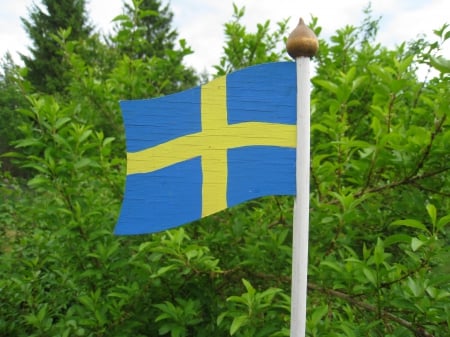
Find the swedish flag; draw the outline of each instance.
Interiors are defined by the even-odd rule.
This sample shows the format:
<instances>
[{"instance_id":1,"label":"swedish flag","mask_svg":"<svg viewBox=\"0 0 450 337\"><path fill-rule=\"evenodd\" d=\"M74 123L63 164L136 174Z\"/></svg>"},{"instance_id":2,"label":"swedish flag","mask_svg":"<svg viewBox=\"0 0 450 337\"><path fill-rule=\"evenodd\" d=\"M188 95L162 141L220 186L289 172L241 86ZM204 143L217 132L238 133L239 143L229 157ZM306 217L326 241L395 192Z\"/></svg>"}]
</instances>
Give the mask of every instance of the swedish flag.
<instances>
[{"instance_id":1,"label":"swedish flag","mask_svg":"<svg viewBox=\"0 0 450 337\"><path fill-rule=\"evenodd\" d=\"M156 99L123 101L121 105L126 133L127 159L127 173L124 200L115 233L125 235L157 232L190 222L253 198L269 195L295 195L296 101L296 71L294 62L276 62L250 67L216 79L205 85L175 94Z\"/></svg>"}]
</instances>

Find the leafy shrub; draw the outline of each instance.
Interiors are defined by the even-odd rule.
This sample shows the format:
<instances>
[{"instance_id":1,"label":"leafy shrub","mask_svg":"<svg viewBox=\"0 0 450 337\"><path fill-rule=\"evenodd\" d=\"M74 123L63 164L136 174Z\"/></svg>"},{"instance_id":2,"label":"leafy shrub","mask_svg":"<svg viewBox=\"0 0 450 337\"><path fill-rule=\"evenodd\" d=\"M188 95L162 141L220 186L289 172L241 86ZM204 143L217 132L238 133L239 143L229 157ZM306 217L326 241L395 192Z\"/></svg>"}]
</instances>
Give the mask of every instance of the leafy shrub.
<instances>
[{"instance_id":1,"label":"leafy shrub","mask_svg":"<svg viewBox=\"0 0 450 337\"><path fill-rule=\"evenodd\" d=\"M157 234L134 237L116 237L111 234L121 206L125 169L124 147L117 101L127 91L130 96L159 95L171 62L162 60L138 60L116 55L111 63L85 62L79 55L81 42L66 43L62 31L59 39L65 54L72 65L72 81L65 97L28 95L29 106L20 110L24 119L20 138L15 142L16 152L8 154L29 171L32 178L23 181L3 172L0 181L0 217L3 240L0 249L0 334L4 336L289 336L292 216L293 199L289 197L268 197L248 202L180 228ZM426 80L417 78L417 66L439 63L439 70L446 64L438 55L440 44L450 37L447 25L436 31L439 42L416 41L390 50L372 42L377 26L368 19L360 28L344 27L328 41L321 40L312 95L312 136L309 290L307 326L309 336L445 336L449 328L450 279L448 275L450 206L449 143L449 77L447 71ZM221 62L217 72L228 72L241 65L231 62L231 43L239 56L268 31L257 37L240 29L239 16L227 26L227 45L223 51L231 63ZM276 50L265 59L260 55L248 62L271 61ZM143 89L150 77L156 83L155 87ZM317 21L313 20L313 28L320 33ZM270 38L281 39L282 34L272 34Z\"/></svg>"}]
</instances>

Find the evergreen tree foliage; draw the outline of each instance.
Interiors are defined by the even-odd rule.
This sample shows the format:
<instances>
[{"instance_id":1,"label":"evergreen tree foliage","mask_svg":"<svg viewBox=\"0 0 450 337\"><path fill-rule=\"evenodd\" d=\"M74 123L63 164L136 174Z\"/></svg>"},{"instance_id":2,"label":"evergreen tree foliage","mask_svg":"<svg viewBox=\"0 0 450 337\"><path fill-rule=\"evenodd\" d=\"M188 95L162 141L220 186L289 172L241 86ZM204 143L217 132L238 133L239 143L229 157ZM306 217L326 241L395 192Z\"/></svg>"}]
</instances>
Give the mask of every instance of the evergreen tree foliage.
<instances>
[{"instance_id":1,"label":"evergreen tree foliage","mask_svg":"<svg viewBox=\"0 0 450 337\"><path fill-rule=\"evenodd\" d=\"M180 39L178 48L176 41L178 34L171 26L173 15L168 6L163 4L158 0L133 0L129 3L125 3L124 14L118 16L114 19L117 23L114 34L110 40L114 49L119 53L122 64L131 74L139 70L143 74L147 73L147 80L140 89L151 91L141 93L137 96L132 96L135 90L130 90L126 98L153 97L171 93L194 86L198 82L198 78L194 70L183 65L183 60L185 56L192 53L185 40ZM135 64L138 68L129 69L130 60L137 60ZM155 81L154 74L156 69L161 72L160 77ZM133 83L134 89L137 83ZM158 88L161 84L165 86Z\"/></svg>"},{"instance_id":2,"label":"evergreen tree foliage","mask_svg":"<svg viewBox=\"0 0 450 337\"><path fill-rule=\"evenodd\" d=\"M23 93L24 89L20 87L19 74L19 68L14 63L11 55L7 53L1 61L0 68L0 154L10 151L13 148L10 144L11 141L20 137L20 132L16 127L24 120L22 115L16 109L27 107L27 101ZM0 168L5 170L18 172L13 167L8 159L0 157Z\"/></svg>"},{"instance_id":3,"label":"evergreen tree foliage","mask_svg":"<svg viewBox=\"0 0 450 337\"><path fill-rule=\"evenodd\" d=\"M135 59L140 58L165 57L167 50L172 50L175 46L175 41L178 34L171 26L173 15L169 8L169 4L163 5L160 0L132 0L132 3L125 2L124 7L124 14L115 18L118 23L115 29L118 34L112 39L121 53ZM122 42L127 41L127 43Z\"/></svg>"},{"instance_id":4,"label":"evergreen tree foliage","mask_svg":"<svg viewBox=\"0 0 450 337\"><path fill-rule=\"evenodd\" d=\"M38 91L48 93L54 93L63 91L69 80L66 73L67 67L65 63L59 46L54 37L61 29L70 29L71 33L70 35L72 40L82 40L88 37L92 29L88 22L85 9L86 0L42 0L41 6L34 4L29 13L29 19L22 18L23 25L32 42L33 46L29 48L31 56L21 55L23 61L28 69L28 73L26 77Z\"/></svg>"}]
</instances>

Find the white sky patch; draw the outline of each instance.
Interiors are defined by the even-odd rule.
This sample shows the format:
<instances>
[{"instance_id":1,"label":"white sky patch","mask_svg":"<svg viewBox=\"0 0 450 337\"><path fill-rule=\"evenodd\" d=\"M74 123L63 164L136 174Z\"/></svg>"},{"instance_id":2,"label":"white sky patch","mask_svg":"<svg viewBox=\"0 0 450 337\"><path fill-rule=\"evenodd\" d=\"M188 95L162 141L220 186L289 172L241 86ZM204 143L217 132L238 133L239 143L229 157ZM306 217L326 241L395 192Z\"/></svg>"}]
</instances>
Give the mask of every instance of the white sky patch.
<instances>
[{"instance_id":1,"label":"white sky patch","mask_svg":"<svg viewBox=\"0 0 450 337\"><path fill-rule=\"evenodd\" d=\"M90 21L95 27L99 32L106 33L112 31L114 24L112 20L118 15L122 14L123 5L123 1L115 0L86 0L87 5L86 7Z\"/></svg>"},{"instance_id":2,"label":"white sky patch","mask_svg":"<svg viewBox=\"0 0 450 337\"><path fill-rule=\"evenodd\" d=\"M27 12L26 10L28 1L22 0L16 1L3 1L0 5L0 56L2 57L7 52L15 53L19 48L19 46L24 46L29 43L29 42L25 34L23 33L22 24L20 17L22 14ZM20 48L21 52L27 48Z\"/></svg>"},{"instance_id":3,"label":"white sky patch","mask_svg":"<svg viewBox=\"0 0 450 337\"><path fill-rule=\"evenodd\" d=\"M308 23L312 15L319 18L319 25L323 28L321 38L327 38L346 25L359 25L364 17L363 10L370 1L350 0L333 1L327 0L302 1L298 0L192 0L163 0L163 4L169 3L169 7L174 13L173 25L177 30L180 38L184 38L195 53L186 57L185 63L200 72L205 70L212 72L212 65L218 64L225 43L224 24L232 19L233 2L240 8L245 6L246 12L242 22L246 25L249 32L255 32L256 24L270 20L273 30L277 22L290 17L289 26L290 31L296 26L301 16ZM431 40L435 40L432 31L439 28L446 22L450 22L450 0L372 0L373 18L382 16L378 37L378 41L387 46L391 47L418 37L419 35L426 36ZM8 51L12 52L15 62L21 62L17 52L26 53L30 43L19 17L28 18L28 10L34 2L39 4L41 0L0 0L0 58ZM87 0L87 9L91 22L100 32L107 33L113 28L112 18L122 13L123 0ZM450 58L450 46L443 50L443 55Z\"/></svg>"},{"instance_id":4,"label":"white sky patch","mask_svg":"<svg viewBox=\"0 0 450 337\"><path fill-rule=\"evenodd\" d=\"M396 44L419 37L424 37L433 38L433 30L441 28L445 22L450 23L450 3L446 0L433 0L429 1L417 0L404 0L396 1L382 0L374 3L373 8L376 15L383 17L381 22L379 40L384 42L389 45Z\"/></svg>"}]
</instances>

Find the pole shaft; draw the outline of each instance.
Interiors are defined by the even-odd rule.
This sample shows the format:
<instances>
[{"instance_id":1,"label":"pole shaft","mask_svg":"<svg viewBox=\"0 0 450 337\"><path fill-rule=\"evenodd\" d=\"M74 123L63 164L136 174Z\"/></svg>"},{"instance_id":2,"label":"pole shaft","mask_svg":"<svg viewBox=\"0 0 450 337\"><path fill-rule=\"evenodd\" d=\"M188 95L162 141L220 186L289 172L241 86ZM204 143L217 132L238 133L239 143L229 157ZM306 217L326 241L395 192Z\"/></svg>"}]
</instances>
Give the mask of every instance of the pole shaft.
<instances>
[{"instance_id":1,"label":"pole shaft","mask_svg":"<svg viewBox=\"0 0 450 337\"><path fill-rule=\"evenodd\" d=\"M291 324L290 333L291 337L305 337L306 331L307 278L308 264L309 209L310 152L310 58L302 56L296 59L297 83L297 137L296 160L296 196L294 208L293 225L292 279L291 302Z\"/></svg>"}]
</instances>

